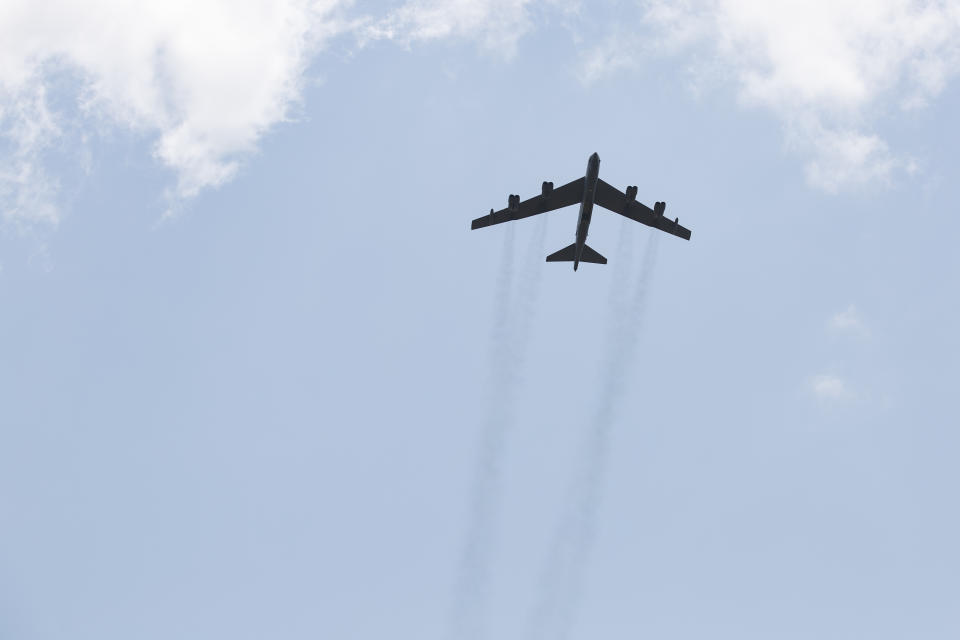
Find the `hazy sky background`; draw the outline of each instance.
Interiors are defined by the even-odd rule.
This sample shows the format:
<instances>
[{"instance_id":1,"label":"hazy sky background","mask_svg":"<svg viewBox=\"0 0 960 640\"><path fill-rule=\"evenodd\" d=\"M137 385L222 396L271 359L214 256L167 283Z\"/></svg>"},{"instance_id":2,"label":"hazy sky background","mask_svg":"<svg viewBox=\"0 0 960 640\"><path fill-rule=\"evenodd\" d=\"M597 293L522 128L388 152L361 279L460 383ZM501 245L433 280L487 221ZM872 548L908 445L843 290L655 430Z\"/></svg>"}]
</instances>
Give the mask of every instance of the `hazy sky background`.
<instances>
[{"instance_id":1,"label":"hazy sky background","mask_svg":"<svg viewBox=\"0 0 960 640\"><path fill-rule=\"evenodd\" d=\"M960 632L960 518L957 514L958 275L960 2L624 2L524 1L328 3L208 1L135 6L122 2L5 2L0 10L0 639L450 638L468 541L484 545L486 590L465 605L480 622L471 638L819 638L956 638ZM694 231L690 242L663 235L649 270L642 269L650 230L598 209L589 240L609 265L544 264L543 257L573 241L576 206L514 224L470 232L468 223L517 192L524 198L581 176L592 151L601 155L601 178L620 188L636 183L641 202L667 201L666 213ZM551 559L606 398L615 403L580 577L555 580ZM500 470L485 531L468 531L493 391L514 400L496 459ZM574 590L571 615L537 613L553 589ZM511 248L510 299L497 292L506 248ZM647 272L643 312L626 301Z\"/></svg>"}]
</instances>

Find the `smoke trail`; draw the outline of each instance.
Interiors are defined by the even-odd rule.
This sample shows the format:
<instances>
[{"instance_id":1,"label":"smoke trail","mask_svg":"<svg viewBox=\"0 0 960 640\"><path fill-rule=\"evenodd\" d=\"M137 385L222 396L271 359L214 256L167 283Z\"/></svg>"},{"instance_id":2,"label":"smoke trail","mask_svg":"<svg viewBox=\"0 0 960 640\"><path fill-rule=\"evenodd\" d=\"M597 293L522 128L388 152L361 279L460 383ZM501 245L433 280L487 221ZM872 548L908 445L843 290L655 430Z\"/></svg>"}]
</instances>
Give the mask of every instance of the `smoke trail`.
<instances>
[{"instance_id":1,"label":"smoke trail","mask_svg":"<svg viewBox=\"0 0 960 640\"><path fill-rule=\"evenodd\" d=\"M546 221L544 216L538 224L529 243L528 254L519 278L517 304L513 304L514 271L513 262L514 225L507 229L495 296L493 331L491 336L490 377L488 384L487 412L482 430L474 479L470 494L468 521L450 621L449 636L452 640L476 640L483 637L492 551L495 547L496 527L501 497L501 470L506 437L515 420L516 392L530 328L535 312L542 266Z\"/></svg>"},{"instance_id":2,"label":"smoke trail","mask_svg":"<svg viewBox=\"0 0 960 640\"><path fill-rule=\"evenodd\" d=\"M490 376L487 386L489 396L486 401L487 413L481 435L477 465L469 500L468 523L454 593L450 623L450 639L463 640L482 637L482 610L486 600L488 555L490 546L492 513L496 501L504 436L507 425L506 418L512 414L510 403L507 360L509 356L508 335L510 298L514 274L513 261L514 227L510 224L505 233L503 250L496 284L489 368Z\"/></svg>"},{"instance_id":3,"label":"smoke trail","mask_svg":"<svg viewBox=\"0 0 960 640\"><path fill-rule=\"evenodd\" d=\"M616 253L616 257L613 267L613 276L611 280L610 295L609 299L614 318L627 311L624 301L623 292L629 286L630 276L633 272L633 233L636 225L631 220L624 218L621 224L621 231Z\"/></svg>"},{"instance_id":4,"label":"smoke trail","mask_svg":"<svg viewBox=\"0 0 960 640\"><path fill-rule=\"evenodd\" d=\"M518 368L523 364L530 332L535 315L539 296L540 282L545 263L543 251L547 226L547 216L540 217L530 239L525 262L518 286L517 297L517 305L518 311L516 329L512 343L515 349L516 364Z\"/></svg>"},{"instance_id":5,"label":"smoke trail","mask_svg":"<svg viewBox=\"0 0 960 640\"><path fill-rule=\"evenodd\" d=\"M624 290L622 276L615 274L611 299L611 322L601 372L601 383L596 418L587 435L581 465L577 470L569 491L569 496L549 550L542 576L541 593L531 621L531 637L535 639L565 640L571 632L579 606L585 570L596 532L596 523L607 456L610 434L632 365L646 305L647 294L655 265L658 233L651 233L646 248L640 273L635 286L626 300L616 294ZM630 243L622 237L618 255L627 263Z\"/></svg>"}]
</instances>

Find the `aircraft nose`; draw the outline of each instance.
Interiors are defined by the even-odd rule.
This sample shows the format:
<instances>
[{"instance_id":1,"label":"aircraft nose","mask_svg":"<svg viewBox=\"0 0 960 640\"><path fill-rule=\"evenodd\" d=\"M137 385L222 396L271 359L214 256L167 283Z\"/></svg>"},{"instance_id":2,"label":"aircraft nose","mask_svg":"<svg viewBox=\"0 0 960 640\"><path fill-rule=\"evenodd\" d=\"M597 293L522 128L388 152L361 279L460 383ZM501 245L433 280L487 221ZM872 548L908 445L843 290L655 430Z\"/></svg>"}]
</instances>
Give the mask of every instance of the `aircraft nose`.
<instances>
[{"instance_id":1,"label":"aircraft nose","mask_svg":"<svg viewBox=\"0 0 960 640\"><path fill-rule=\"evenodd\" d=\"M590 159L595 161L599 161L599 156L597 152L595 152L591 155Z\"/></svg>"}]
</instances>

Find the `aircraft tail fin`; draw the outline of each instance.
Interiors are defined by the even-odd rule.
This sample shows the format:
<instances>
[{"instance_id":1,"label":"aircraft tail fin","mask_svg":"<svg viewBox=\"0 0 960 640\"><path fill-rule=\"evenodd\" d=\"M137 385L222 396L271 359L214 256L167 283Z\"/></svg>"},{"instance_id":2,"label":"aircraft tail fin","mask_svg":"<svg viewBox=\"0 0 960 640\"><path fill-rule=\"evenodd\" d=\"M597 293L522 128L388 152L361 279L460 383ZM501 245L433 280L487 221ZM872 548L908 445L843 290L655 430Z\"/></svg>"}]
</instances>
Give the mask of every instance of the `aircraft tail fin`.
<instances>
[{"instance_id":1,"label":"aircraft tail fin","mask_svg":"<svg viewBox=\"0 0 960 640\"><path fill-rule=\"evenodd\" d=\"M546 262L573 262L575 258L576 244L574 243L546 257ZM584 245L580 261L585 262L599 264L607 264L607 259L596 251L587 245Z\"/></svg>"}]
</instances>

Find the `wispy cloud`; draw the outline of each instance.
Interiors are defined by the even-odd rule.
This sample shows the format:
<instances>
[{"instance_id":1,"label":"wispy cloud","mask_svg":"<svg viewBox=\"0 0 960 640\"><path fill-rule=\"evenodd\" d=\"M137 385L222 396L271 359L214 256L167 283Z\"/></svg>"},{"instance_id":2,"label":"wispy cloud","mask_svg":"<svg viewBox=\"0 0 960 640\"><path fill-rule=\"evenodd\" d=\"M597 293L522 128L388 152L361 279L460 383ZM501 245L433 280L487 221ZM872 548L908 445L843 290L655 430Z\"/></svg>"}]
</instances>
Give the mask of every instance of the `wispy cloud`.
<instances>
[{"instance_id":1,"label":"wispy cloud","mask_svg":"<svg viewBox=\"0 0 960 640\"><path fill-rule=\"evenodd\" d=\"M872 395L869 390L828 368L826 372L810 377L807 381L808 390L819 401L826 404L832 404L854 400L863 401ZM851 302L843 309L830 316L826 322L826 329L833 335L847 339L851 338L862 339L869 337L870 330L858 308ZM842 358L842 354L837 355Z\"/></svg>"},{"instance_id":2,"label":"wispy cloud","mask_svg":"<svg viewBox=\"0 0 960 640\"><path fill-rule=\"evenodd\" d=\"M60 133L60 129L47 106L46 89L41 83L24 83L11 98L0 106L0 136L4 141L3 154L0 158L0 221L20 226L38 222L55 227L58 221L58 213L54 203L58 187L58 181L44 170L43 152Z\"/></svg>"},{"instance_id":3,"label":"wispy cloud","mask_svg":"<svg viewBox=\"0 0 960 640\"><path fill-rule=\"evenodd\" d=\"M767 110L783 123L786 148L804 159L804 174L810 186L830 193L892 182L899 175L912 175L920 166L908 152L894 149L872 129L879 120L926 106L960 70L960 0L828 0L752 2L741 0L641 0L639 13L617 3L588 14L567 10L568 25L583 46L574 72L584 84L638 68L647 61L668 56L680 57L695 92L702 96L710 86L734 85L740 102L745 108ZM436 34L468 36L499 45L512 54L519 38L533 27L529 16L536 6L558 5L556 1L486 0L474 3L452 2L439 12L437 1L411 0L396 14L406 18L408 40ZM600 30L600 36L584 38L581 29Z\"/></svg>"},{"instance_id":4,"label":"wispy cloud","mask_svg":"<svg viewBox=\"0 0 960 640\"><path fill-rule=\"evenodd\" d=\"M529 11L532 0L409 0L383 18L369 22L362 35L370 39L392 39L408 45L414 42L453 38L465 39L478 41L486 48L508 58L514 55L518 40L534 26Z\"/></svg>"},{"instance_id":5,"label":"wispy cloud","mask_svg":"<svg viewBox=\"0 0 960 640\"><path fill-rule=\"evenodd\" d=\"M800 153L810 156L803 170L808 184L829 193L836 193L848 187L862 187L872 184L886 185L890 183L896 173L901 172L911 175L917 171L917 162L907 155L893 153L886 142L876 135L862 133L848 128L826 129L819 123L809 123L805 125L794 125L788 132L788 140Z\"/></svg>"},{"instance_id":6,"label":"wispy cloud","mask_svg":"<svg viewBox=\"0 0 960 640\"><path fill-rule=\"evenodd\" d=\"M834 402L851 399L853 396L848 384L844 379L834 374L824 373L813 377L810 382L810 388L813 394L820 400Z\"/></svg>"},{"instance_id":7,"label":"wispy cloud","mask_svg":"<svg viewBox=\"0 0 960 640\"><path fill-rule=\"evenodd\" d=\"M855 305L849 304L847 308L835 314L829 319L828 324L829 330L839 333L864 337L868 335L869 331Z\"/></svg>"},{"instance_id":8,"label":"wispy cloud","mask_svg":"<svg viewBox=\"0 0 960 640\"><path fill-rule=\"evenodd\" d=\"M872 122L890 115L890 104L903 111L921 107L937 96L960 69L960 1L918 2L911 0L810 0L806 2L745 2L741 0L646 0L641 22L647 29L649 37L617 45L620 26L612 29L613 37L584 52L579 76L589 82L660 55L687 55L692 77L716 83L733 83L744 107L768 110L784 124L788 148L806 158L805 174L810 185L832 193L845 188L889 182L898 173L914 173L918 164L905 153L895 151L869 127Z\"/></svg>"},{"instance_id":9,"label":"wispy cloud","mask_svg":"<svg viewBox=\"0 0 960 640\"><path fill-rule=\"evenodd\" d=\"M337 17L340 0L263 2L254 0L182 0L145 4L116 0L31 2L12 0L0 9L0 207L4 221L56 224L60 216L56 201L58 181L45 170L44 157L64 134L69 120L52 107L48 95L65 73L80 84L72 98L89 130L105 124L152 137L155 158L176 173L176 184L170 193L173 201L195 195L204 188L220 186L234 175L242 158L251 153L266 130L289 117L290 108L300 96L303 74L312 51L348 25Z\"/></svg>"},{"instance_id":10,"label":"wispy cloud","mask_svg":"<svg viewBox=\"0 0 960 640\"><path fill-rule=\"evenodd\" d=\"M515 52L517 41L535 25L529 7L535 4L555 5L563 0L410 0L379 18L352 9L353 0L181 0L145 5L116 0L53 0L43 3L11 0L0 12L0 221L15 225L55 227L61 218L59 177L48 170L51 155L76 151L74 142L96 131L126 130L153 141L153 157L175 174L175 183L168 191L171 212L185 199L228 182L270 129L288 119L301 94L306 69L313 55L335 36L349 34L363 41L387 39L406 44L439 39L469 39L508 58ZM62 91L62 78L70 78L69 114L57 109L51 95ZM70 162L81 166L82 157Z\"/></svg>"},{"instance_id":11,"label":"wispy cloud","mask_svg":"<svg viewBox=\"0 0 960 640\"><path fill-rule=\"evenodd\" d=\"M576 76L584 85L589 85L600 79L609 75L638 67L641 60L646 56L645 45L633 35L625 35L620 30L615 30L602 39L597 45L585 48L575 69Z\"/></svg>"},{"instance_id":12,"label":"wispy cloud","mask_svg":"<svg viewBox=\"0 0 960 640\"><path fill-rule=\"evenodd\" d=\"M171 205L229 181L271 128L288 119L301 94L305 71L314 53L335 36L350 33L362 42L380 38L407 45L444 39L471 41L508 59L516 54L519 41L553 14L560 15L583 52L575 72L585 84L635 67L654 56L681 55L693 77L735 86L743 106L770 112L783 123L787 148L803 158L809 184L828 192L887 181L916 170L917 162L875 133L873 124L896 113L920 108L938 96L960 69L960 0L927 1L903 0L819 0L757 3L740 0L644 0L637 11L616 3L599 12L577 12L578 0L408 0L383 15L366 15L349 0L175 0L145 5L116 0L51 0L43 3L9 0L0 10L0 222L55 226L61 217L58 199L61 176L50 172L49 156L77 145L65 142L78 122L86 133L115 127L151 139L156 160L176 175L169 193ZM57 78L70 77L72 113L68 116L53 106L63 102ZM579 32L588 25L608 35L585 40Z\"/></svg>"}]
</instances>

